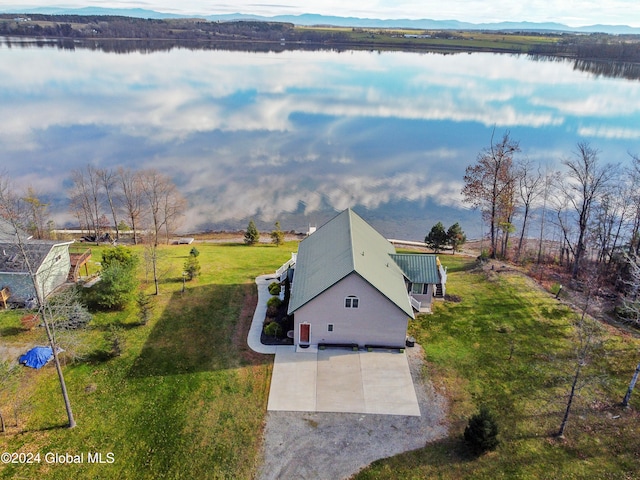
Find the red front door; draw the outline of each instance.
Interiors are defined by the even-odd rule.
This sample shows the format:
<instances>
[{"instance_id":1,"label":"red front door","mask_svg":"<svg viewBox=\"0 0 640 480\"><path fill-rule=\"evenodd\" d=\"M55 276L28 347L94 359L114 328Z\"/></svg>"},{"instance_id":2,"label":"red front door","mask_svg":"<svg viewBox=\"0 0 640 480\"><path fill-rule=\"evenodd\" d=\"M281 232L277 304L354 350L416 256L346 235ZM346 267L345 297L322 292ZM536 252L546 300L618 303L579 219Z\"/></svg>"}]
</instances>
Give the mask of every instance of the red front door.
<instances>
[{"instance_id":1,"label":"red front door","mask_svg":"<svg viewBox=\"0 0 640 480\"><path fill-rule=\"evenodd\" d=\"M299 327L300 328L299 339L300 343L304 343L309 344L310 342L310 324L305 323L301 323Z\"/></svg>"}]
</instances>

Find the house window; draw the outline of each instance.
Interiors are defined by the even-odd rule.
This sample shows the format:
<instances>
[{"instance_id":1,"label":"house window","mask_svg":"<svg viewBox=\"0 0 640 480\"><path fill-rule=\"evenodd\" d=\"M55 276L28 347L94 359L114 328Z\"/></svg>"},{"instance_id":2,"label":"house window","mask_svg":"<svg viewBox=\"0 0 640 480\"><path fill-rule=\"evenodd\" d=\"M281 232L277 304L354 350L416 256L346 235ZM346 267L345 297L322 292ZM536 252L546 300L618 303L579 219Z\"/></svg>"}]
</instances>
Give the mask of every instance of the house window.
<instances>
[{"instance_id":1,"label":"house window","mask_svg":"<svg viewBox=\"0 0 640 480\"><path fill-rule=\"evenodd\" d=\"M333 332L334 328L334 324L328 324L327 331L329 332Z\"/></svg>"},{"instance_id":2,"label":"house window","mask_svg":"<svg viewBox=\"0 0 640 480\"><path fill-rule=\"evenodd\" d=\"M359 306L359 301L358 297L354 296L349 296L345 298L345 308L358 308Z\"/></svg>"}]
</instances>

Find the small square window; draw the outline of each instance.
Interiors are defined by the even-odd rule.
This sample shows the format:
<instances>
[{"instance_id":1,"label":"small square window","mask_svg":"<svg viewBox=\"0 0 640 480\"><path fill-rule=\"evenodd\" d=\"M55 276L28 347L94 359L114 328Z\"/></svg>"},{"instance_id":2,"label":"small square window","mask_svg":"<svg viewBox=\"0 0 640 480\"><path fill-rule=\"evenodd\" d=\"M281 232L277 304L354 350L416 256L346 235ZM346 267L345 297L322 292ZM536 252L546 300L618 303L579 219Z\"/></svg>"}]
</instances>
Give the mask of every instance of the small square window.
<instances>
[{"instance_id":1,"label":"small square window","mask_svg":"<svg viewBox=\"0 0 640 480\"><path fill-rule=\"evenodd\" d=\"M333 324L328 324L328 329L327 327L328 332L333 332L334 326Z\"/></svg>"}]
</instances>

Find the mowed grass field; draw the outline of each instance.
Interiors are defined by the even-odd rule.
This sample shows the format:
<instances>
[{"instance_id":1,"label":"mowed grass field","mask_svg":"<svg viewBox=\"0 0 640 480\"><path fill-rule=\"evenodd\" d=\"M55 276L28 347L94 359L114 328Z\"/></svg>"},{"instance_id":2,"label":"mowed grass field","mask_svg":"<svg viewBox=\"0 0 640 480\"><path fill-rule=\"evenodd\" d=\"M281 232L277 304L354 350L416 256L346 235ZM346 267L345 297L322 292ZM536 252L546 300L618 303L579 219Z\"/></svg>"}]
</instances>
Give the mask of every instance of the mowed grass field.
<instances>
[{"instance_id":1,"label":"mowed grass field","mask_svg":"<svg viewBox=\"0 0 640 480\"><path fill-rule=\"evenodd\" d=\"M512 271L476 272L471 260L444 255L440 258L449 269L447 293L458 296L459 302L436 303L433 315L419 317L411 326L411 333L424 348L428 365L424 373L449 400L449 438L413 452L378 461L356 476L357 480L370 479L513 479L628 479L640 477L640 390L635 392L629 410L619 406L640 357L640 342L637 337L605 325L600 334L600 339L583 371L579 394L575 399L564 441L554 437L560 426L577 363L575 352L577 341L575 323L580 316L549 293L542 291L529 278ZM501 445L496 450L476 459L465 452L461 438L468 419L483 404L489 406L499 420Z\"/></svg>"},{"instance_id":2,"label":"mowed grass field","mask_svg":"<svg viewBox=\"0 0 640 480\"><path fill-rule=\"evenodd\" d=\"M246 334L256 301L254 276L273 271L291 256L297 245L260 246L197 244L203 276L187 284L185 293L181 294L183 265L192 246L161 247L161 295L155 299L153 318L146 326L139 326L135 308L122 312L96 315L77 350L85 350L87 360L65 365L65 377L78 426L71 430L63 428L66 418L54 368L50 364L40 371L21 369L19 385L0 394L0 406L8 424L8 434L0 434L0 452L41 453L41 464L0 464L0 478L252 478L259 460L259 451L272 365L271 357L252 354L246 346ZM0 341L13 345L45 342L41 331L23 332L16 312L0 312ZM106 338L111 324L119 325L125 346L121 357L106 359ZM84 454L84 465L46 464L44 456L46 452ZM87 464L87 452L113 453L114 463ZM14 405L18 411L19 428L14 427ZM100 249L93 248L93 260L100 260ZM141 264L140 275L145 278L144 268ZM136 248L141 257L144 249Z\"/></svg>"},{"instance_id":3,"label":"mowed grass field","mask_svg":"<svg viewBox=\"0 0 640 480\"><path fill-rule=\"evenodd\" d=\"M70 349L84 354L86 360L66 361L65 374L78 426L74 430L63 429L66 419L53 366L36 371L20 368L18 379L0 392L0 408L7 422L8 432L0 435L0 452L41 453L41 464L0 464L1 478L178 478L253 479L260 463L260 447L273 359L250 352L244 342L256 299L254 277L272 271L289 258L298 245L291 243L281 247L207 244L196 244L203 274L182 292L182 267L192 246L173 246L161 248L161 295L156 298L152 321L140 327L134 307L126 311L96 315L79 344ZM448 293L455 296L453 301L436 304L433 315L422 315L410 324L410 333L426 350L425 374L449 401L449 437L417 451L378 461L355 477L360 479L485 478L636 478L640 461L640 392L635 393L629 410L618 407L640 356L640 341L609 326L602 329L601 344L584 370L584 382L563 441L551 436L559 427L575 366L575 312L516 272L478 272L472 259L441 254L442 263L449 267ZM499 417L501 444L497 450L478 458L467 456L459 440L468 418L484 402ZM10 347L43 342L42 332L22 330L19 312L0 312L0 341ZM111 324L117 324L125 343L122 356L109 359L105 354ZM84 454L83 465L46 464L44 456L46 452ZM113 463L87 464L88 452L113 453ZM141 281L147 275L141 263ZM99 250L94 250L94 260L99 260Z\"/></svg>"},{"instance_id":4,"label":"mowed grass field","mask_svg":"<svg viewBox=\"0 0 640 480\"><path fill-rule=\"evenodd\" d=\"M532 47L557 43L561 37L557 35L517 34L507 34L499 32L464 31L451 31L452 38L437 38L437 31L402 29L363 28L319 26L297 26L296 29L301 30L316 31L328 34L335 33L346 34L350 40L357 44L378 46L392 48L423 49L434 48L434 49L481 50L527 53ZM426 33L432 37L424 38L407 37L403 35L422 35Z\"/></svg>"}]
</instances>

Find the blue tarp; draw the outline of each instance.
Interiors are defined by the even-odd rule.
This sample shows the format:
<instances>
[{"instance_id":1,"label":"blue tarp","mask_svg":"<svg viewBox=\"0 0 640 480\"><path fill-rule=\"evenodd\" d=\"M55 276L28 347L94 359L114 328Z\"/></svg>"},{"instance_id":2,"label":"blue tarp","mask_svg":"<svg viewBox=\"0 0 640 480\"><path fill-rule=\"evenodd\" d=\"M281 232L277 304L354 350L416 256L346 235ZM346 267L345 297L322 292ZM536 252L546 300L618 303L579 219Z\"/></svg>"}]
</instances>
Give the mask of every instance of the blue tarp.
<instances>
[{"instance_id":1,"label":"blue tarp","mask_svg":"<svg viewBox=\"0 0 640 480\"><path fill-rule=\"evenodd\" d=\"M53 353L51 347L40 346L36 346L23 355L19 359L19 363L27 366L33 368L38 369L42 367L47 363L53 358Z\"/></svg>"}]
</instances>

